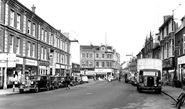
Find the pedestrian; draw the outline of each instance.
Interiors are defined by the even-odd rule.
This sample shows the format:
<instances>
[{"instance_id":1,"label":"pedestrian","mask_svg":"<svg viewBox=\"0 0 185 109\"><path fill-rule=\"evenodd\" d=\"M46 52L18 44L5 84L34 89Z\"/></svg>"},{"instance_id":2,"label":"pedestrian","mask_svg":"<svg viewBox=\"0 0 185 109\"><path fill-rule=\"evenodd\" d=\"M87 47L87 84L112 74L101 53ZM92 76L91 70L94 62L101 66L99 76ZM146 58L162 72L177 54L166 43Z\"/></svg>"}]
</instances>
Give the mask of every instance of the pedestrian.
<instances>
[{"instance_id":1,"label":"pedestrian","mask_svg":"<svg viewBox=\"0 0 185 109\"><path fill-rule=\"evenodd\" d=\"M71 79L69 75L70 74L66 74L65 81L66 90L69 89L70 89L70 85Z\"/></svg>"}]
</instances>

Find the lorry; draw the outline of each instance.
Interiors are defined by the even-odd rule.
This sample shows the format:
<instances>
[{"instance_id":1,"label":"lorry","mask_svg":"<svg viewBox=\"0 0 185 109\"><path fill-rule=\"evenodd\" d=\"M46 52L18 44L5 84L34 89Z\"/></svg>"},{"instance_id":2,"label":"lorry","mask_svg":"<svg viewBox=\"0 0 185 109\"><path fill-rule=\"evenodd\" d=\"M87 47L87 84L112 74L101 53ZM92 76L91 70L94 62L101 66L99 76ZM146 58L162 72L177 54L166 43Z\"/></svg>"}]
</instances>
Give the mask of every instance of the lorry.
<instances>
[{"instance_id":1,"label":"lorry","mask_svg":"<svg viewBox=\"0 0 185 109\"><path fill-rule=\"evenodd\" d=\"M137 90L138 92L142 92L142 90L153 90L158 93L161 93L162 87L162 60L160 59L154 59L145 58L141 59L138 59L137 62Z\"/></svg>"}]
</instances>

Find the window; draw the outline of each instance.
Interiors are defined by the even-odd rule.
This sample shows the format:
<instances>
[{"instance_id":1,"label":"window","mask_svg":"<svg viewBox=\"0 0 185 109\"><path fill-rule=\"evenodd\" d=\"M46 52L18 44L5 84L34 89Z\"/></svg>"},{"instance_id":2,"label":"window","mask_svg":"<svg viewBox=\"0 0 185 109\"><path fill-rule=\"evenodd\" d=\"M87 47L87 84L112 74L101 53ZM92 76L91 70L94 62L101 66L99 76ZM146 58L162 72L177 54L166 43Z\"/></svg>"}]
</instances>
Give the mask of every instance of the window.
<instances>
[{"instance_id":1,"label":"window","mask_svg":"<svg viewBox=\"0 0 185 109\"><path fill-rule=\"evenodd\" d=\"M86 53L86 57L88 58L88 53Z\"/></svg>"},{"instance_id":2,"label":"window","mask_svg":"<svg viewBox=\"0 0 185 109\"><path fill-rule=\"evenodd\" d=\"M27 33L30 35L31 35L31 21L28 21Z\"/></svg>"},{"instance_id":3,"label":"window","mask_svg":"<svg viewBox=\"0 0 185 109\"><path fill-rule=\"evenodd\" d=\"M82 53L82 58L85 58L85 53Z\"/></svg>"},{"instance_id":4,"label":"window","mask_svg":"<svg viewBox=\"0 0 185 109\"><path fill-rule=\"evenodd\" d=\"M42 29L41 32L41 39L43 42L44 38L44 29Z\"/></svg>"},{"instance_id":5,"label":"window","mask_svg":"<svg viewBox=\"0 0 185 109\"><path fill-rule=\"evenodd\" d=\"M109 62L107 62L107 67L109 67Z\"/></svg>"},{"instance_id":6,"label":"window","mask_svg":"<svg viewBox=\"0 0 185 109\"><path fill-rule=\"evenodd\" d=\"M33 23L32 28L32 36L35 37L36 35L36 27L35 23Z\"/></svg>"},{"instance_id":7,"label":"window","mask_svg":"<svg viewBox=\"0 0 185 109\"><path fill-rule=\"evenodd\" d=\"M32 44L32 57L35 57L35 54L36 50L35 52L36 48L35 44Z\"/></svg>"},{"instance_id":8,"label":"window","mask_svg":"<svg viewBox=\"0 0 185 109\"><path fill-rule=\"evenodd\" d=\"M20 30L20 14L17 14L17 29Z\"/></svg>"},{"instance_id":9,"label":"window","mask_svg":"<svg viewBox=\"0 0 185 109\"><path fill-rule=\"evenodd\" d=\"M14 27L14 11L12 10L10 10L10 26L13 27Z\"/></svg>"},{"instance_id":10,"label":"window","mask_svg":"<svg viewBox=\"0 0 185 109\"><path fill-rule=\"evenodd\" d=\"M43 60L44 53L44 49L45 48L41 47L41 60Z\"/></svg>"},{"instance_id":11,"label":"window","mask_svg":"<svg viewBox=\"0 0 185 109\"><path fill-rule=\"evenodd\" d=\"M96 58L99 58L99 54L96 54Z\"/></svg>"},{"instance_id":12,"label":"window","mask_svg":"<svg viewBox=\"0 0 185 109\"><path fill-rule=\"evenodd\" d=\"M87 64L90 62L86 61L86 67L90 66Z\"/></svg>"},{"instance_id":13,"label":"window","mask_svg":"<svg viewBox=\"0 0 185 109\"><path fill-rule=\"evenodd\" d=\"M44 60L47 60L47 48L45 48L44 56Z\"/></svg>"},{"instance_id":14,"label":"window","mask_svg":"<svg viewBox=\"0 0 185 109\"><path fill-rule=\"evenodd\" d=\"M13 53L13 49L14 41L14 36L12 35L10 35L9 40L9 52L12 53Z\"/></svg>"},{"instance_id":15,"label":"window","mask_svg":"<svg viewBox=\"0 0 185 109\"><path fill-rule=\"evenodd\" d=\"M53 45L53 34L51 34L50 39L50 44Z\"/></svg>"},{"instance_id":16,"label":"window","mask_svg":"<svg viewBox=\"0 0 185 109\"><path fill-rule=\"evenodd\" d=\"M45 35L44 33L45 37L44 38L45 42L47 42L47 31L45 29Z\"/></svg>"},{"instance_id":17,"label":"window","mask_svg":"<svg viewBox=\"0 0 185 109\"><path fill-rule=\"evenodd\" d=\"M27 44L27 56L31 57L29 56L31 56L30 51L31 53L31 43L29 41Z\"/></svg>"},{"instance_id":18,"label":"window","mask_svg":"<svg viewBox=\"0 0 185 109\"><path fill-rule=\"evenodd\" d=\"M99 67L99 62L96 62L96 67Z\"/></svg>"},{"instance_id":19,"label":"window","mask_svg":"<svg viewBox=\"0 0 185 109\"><path fill-rule=\"evenodd\" d=\"M93 67L93 62L89 62L89 66L92 67Z\"/></svg>"},{"instance_id":20,"label":"window","mask_svg":"<svg viewBox=\"0 0 185 109\"><path fill-rule=\"evenodd\" d=\"M21 41L19 37L17 37L16 48L16 54L20 54L20 51Z\"/></svg>"},{"instance_id":21,"label":"window","mask_svg":"<svg viewBox=\"0 0 185 109\"><path fill-rule=\"evenodd\" d=\"M62 63L64 63L64 55L62 53Z\"/></svg>"},{"instance_id":22,"label":"window","mask_svg":"<svg viewBox=\"0 0 185 109\"><path fill-rule=\"evenodd\" d=\"M92 58L92 54L89 54L90 58Z\"/></svg>"},{"instance_id":23,"label":"window","mask_svg":"<svg viewBox=\"0 0 185 109\"><path fill-rule=\"evenodd\" d=\"M102 58L104 58L104 54L102 54Z\"/></svg>"},{"instance_id":24,"label":"window","mask_svg":"<svg viewBox=\"0 0 185 109\"><path fill-rule=\"evenodd\" d=\"M105 63L103 61L102 63L102 67L105 67Z\"/></svg>"}]
</instances>

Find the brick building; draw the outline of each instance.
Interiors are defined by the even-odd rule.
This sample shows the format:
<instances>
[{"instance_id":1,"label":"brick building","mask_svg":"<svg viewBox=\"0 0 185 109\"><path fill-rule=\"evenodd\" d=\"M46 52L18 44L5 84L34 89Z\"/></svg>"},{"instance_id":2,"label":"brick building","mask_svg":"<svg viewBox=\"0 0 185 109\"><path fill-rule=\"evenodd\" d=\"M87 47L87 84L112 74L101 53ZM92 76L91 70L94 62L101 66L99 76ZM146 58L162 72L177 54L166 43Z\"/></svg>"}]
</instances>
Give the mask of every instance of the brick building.
<instances>
[{"instance_id":1,"label":"brick building","mask_svg":"<svg viewBox=\"0 0 185 109\"><path fill-rule=\"evenodd\" d=\"M70 41L65 35L38 16L35 12L35 6L32 7L32 11L16 0L0 0L0 54L7 53L16 54L16 66L12 67L4 68L1 67L0 72L0 86L2 86L4 76L7 76L6 84L11 85L12 81L13 74L16 74L19 79L23 76L28 75L65 75L65 72L69 70L70 52ZM7 75L2 74L7 73Z\"/></svg>"}]
</instances>

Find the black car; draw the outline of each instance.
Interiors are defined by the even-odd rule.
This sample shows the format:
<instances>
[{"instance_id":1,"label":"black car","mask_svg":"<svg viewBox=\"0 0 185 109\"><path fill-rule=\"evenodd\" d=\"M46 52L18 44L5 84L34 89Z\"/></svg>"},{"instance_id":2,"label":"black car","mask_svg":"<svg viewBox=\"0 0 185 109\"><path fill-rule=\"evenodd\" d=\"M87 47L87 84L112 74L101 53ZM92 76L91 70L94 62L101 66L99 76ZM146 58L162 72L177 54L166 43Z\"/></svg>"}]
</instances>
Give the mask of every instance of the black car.
<instances>
[{"instance_id":1,"label":"black car","mask_svg":"<svg viewBox=\"0 0 185 109\"><path fill-rule=\"evenodd\" d=\"M23 93L25 91L29 91L33 90L35 92L39 92L39 90L44 89L49 90L51 87L51 81L49 76L43 76L37 75L39 76L28 76L28 78L20 84L19 89L20 93Z\"/></svg>"}]
</instances>

